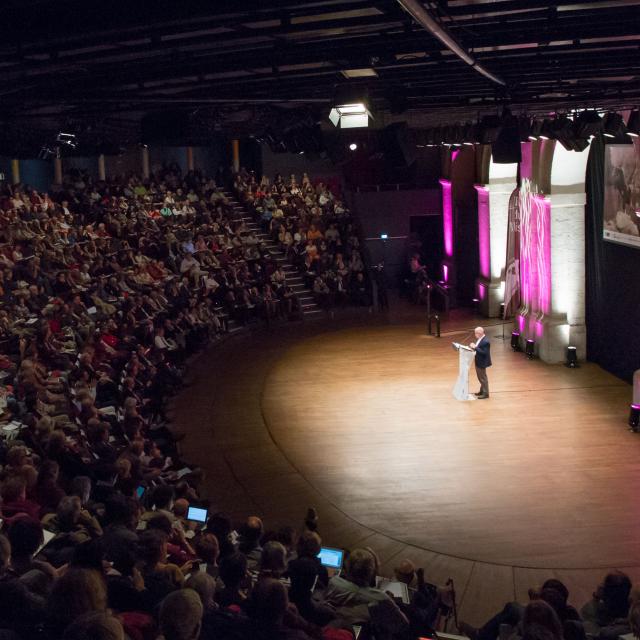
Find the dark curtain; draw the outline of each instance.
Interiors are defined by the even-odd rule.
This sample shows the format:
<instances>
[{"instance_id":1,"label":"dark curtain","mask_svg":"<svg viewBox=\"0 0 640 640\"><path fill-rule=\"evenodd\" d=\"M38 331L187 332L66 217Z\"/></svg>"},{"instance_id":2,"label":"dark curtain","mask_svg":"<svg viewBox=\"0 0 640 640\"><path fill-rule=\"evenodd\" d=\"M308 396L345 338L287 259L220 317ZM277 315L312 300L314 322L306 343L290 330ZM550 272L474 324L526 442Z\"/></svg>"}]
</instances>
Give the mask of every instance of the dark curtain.
<instances>
[{"instance_id":1,"label":"dark curtain","mask_svg":"<svg viewBox=\"0 0 640 640\"><path fill-rule=\"evenodd\" d=\"M630 382L634 371L640 367L640 249L603 241L604 173L604 142L596 137L591 145L587 171L586 242L586 302L587 358L601 366L606 370Z\"/></svg>"}]
</instances>

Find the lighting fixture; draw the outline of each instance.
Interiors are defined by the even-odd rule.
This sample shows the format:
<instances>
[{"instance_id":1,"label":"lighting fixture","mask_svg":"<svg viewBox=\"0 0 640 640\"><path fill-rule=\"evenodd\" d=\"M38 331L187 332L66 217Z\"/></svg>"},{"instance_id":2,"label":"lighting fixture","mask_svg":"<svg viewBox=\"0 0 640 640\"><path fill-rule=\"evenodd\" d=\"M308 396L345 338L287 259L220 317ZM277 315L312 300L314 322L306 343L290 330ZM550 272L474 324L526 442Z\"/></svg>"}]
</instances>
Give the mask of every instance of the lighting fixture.
<instances>
[{"instance_id":1,"label":"lighting fixture","mask_svg":"<svg viewBox=\"0 0 640 640\"><path fill-rule=\"evenodd\" d=\"M353 69L345 69L341 70L341 74L346 78L349 79L367 77L377 77L378 73L372 68L357 68Z\"/></svg>"},{"instance_id":2,"label":"lighting fixture","mask_svg":"<svg viewBox=\"0 0 640 640\"><path fill-rule=\"evenodd\" d=\"M630 407L630 411L628 423L632 431L636 432L640 424L640 404L631 403Z\"/></svg>"},{"instance_id":3,"label":"lighting fixture","mask_svg":"<svg viewBox=\"0 0 640 640\"><path fill-rule=\"evenodd\" d=\"M627 134L631 137L638 137L640 134L640 111L637 109L631 111L627 124Z\"/></svg>"},{"instance_id":4,"label":"lighting fixture","mask_svg":"<svg viewBox=\"0 0 640 640\"><path fill-rule=\"evenodd\" d=\"M520 138L521 142L532 141L538 139L533 135L534 122L530 116L525 115L521 115L518 120L518 126L520 134Z\"/></svg>"},{"instance_id":5,"label":"lighting fixture","mask_svg":"<svg viewBox=\"0 0 640 640\"><path fill-rule=\"evenodd\" d=\"M542 123L538 137L541 140L549 140L553 138L552 121L548 119L544 119Z\"/></svg>"},{"instance_id":6,"label":"lighting fixture","mask_svg":"<svg viewBox=\"0 0 640 640\"><path fill-rule=\"evenodd\" d=\"M516 331L512 331L510 345L513 351L515 352L520 351L520 333Z\"/></svg>"},{"instance_id":7,"label":"lighting fixture","mask_svg":"<svg viewBox=\"0 0 640 640\"><path fill-rule=\"evenodd\" d=\"M349 148L352 152L353 151L357 150L358 146L357 143L353 142L349 144Z\"/></svg>"},{"instance_id":8,"label":"lighting fixture","mask_svg":"<svg viewBox=\"0 0 640 640\"><path fill-rule=\"evenodd\" d=\"M575 121L576 123L576 134L581 138L589 138L590 136L594 136L601 132L603 124L602 118L601 117L596 110L584 110L579 113Z\"/></svg>"},{"instance_id":9,"label":"lighting fixture","mask_svg":"<svg viewBox=\"0 0 640 640\"><path fill-rule=\"evenodd\" d=\"M535 341L532 339L527 339L526 341L525 348L525 353L526 357L530 360L534 358L535 354Z\"/></svg>"},{"instance_id":10,"label":"lighting fixture","mask_svg":"<svg viewBox=\"0 0 640 640\"><path fill-rule=\"evenodd\" d=\"M343 86L345 87L339 87L336 91L334 102L329 115L330 120L336 128L344 129L369 127L369 120L373 118L369 108L369 103L367 93L363 88L359 87Z\"/></svg>"},{"instance_id":11,"label":"lighting fixture","mask_svg":"<svg viewBox=\"0 0 640 640\"><path fill-rule=\"evenodd\" d=\"M626 128L622 116L618 113L614 112L610 112L605 115L603 126L603 135L610 139L618 138L624 134Z\"/></svg>"},{"instance_id":12,"label":"lighting fixture","mask_svg":"<svg viewBox=\"0 0 640 640\"><path fill-rule=\"evenodd\" d=\"M70 148L75 149L77 145L77 142L75 134L67 133L63 132L59 132L56 138L56 142L69 146Z\"/></svg>"},{"instance_id":13,"label":"lighting fixture","mask_svg":"<svg viewBox=\"0 0 640 640\"><path fill-rule=\"evenodd\" d=\"M468 122L462 130L463 134L462 140L464 145L471 146L480 143L479 130L479 126L472 123Z\"/></svg>"},{"instance_id":14,"label":"lighting fixture","mask_svg":"<svg viewBox=\"0 0 640 640\"><path fill-rule=\"evenodd\" d=\"M569 368L578 368L577 352L577 348L574 346L568 346L566 352L566 361L565 365Z\"/></svg>"},{"instance_id":15,"label":"lighting fixture","mask_svg":"<svg viewBox=\"0 0 640 640\"><path fill-rule=\"evenodd\" d=\"M500 116L496 115L490 115L488 116L484 116L481 121L481 142L484 144L490 144L496 141L502 127L502 120Z\"/></svg>"}]
</instances>

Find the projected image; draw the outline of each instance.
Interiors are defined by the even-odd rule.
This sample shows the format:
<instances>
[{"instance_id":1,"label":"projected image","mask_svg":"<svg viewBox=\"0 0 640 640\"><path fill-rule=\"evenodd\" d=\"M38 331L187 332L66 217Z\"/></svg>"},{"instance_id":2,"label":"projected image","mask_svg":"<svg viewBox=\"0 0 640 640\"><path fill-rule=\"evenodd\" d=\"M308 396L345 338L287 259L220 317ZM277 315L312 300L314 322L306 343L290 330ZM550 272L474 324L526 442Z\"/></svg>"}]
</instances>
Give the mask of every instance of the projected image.
<instances>
[{"instance_id":1,"label":"projected image","mask_svg":"<svg viewBox=\"0 0 640 640\"><path fill-rule=\"evenodd\" d=\"M605 150L605 192L603 238L607 240L640 248L640 145L635 140L633 145L606 145Z\"/></svg>"}]
</instances>

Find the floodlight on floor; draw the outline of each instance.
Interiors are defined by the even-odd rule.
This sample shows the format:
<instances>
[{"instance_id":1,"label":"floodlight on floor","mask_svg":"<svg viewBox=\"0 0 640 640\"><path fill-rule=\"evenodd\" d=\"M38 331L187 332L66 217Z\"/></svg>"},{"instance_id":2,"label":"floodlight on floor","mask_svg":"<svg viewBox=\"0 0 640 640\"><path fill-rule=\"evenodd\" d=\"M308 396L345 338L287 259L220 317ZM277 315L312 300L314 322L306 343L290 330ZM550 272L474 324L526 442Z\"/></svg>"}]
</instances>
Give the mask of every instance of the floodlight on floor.
<instances>
[{"instance_id":1,"label":"floodlight on floor","mask_svg":"<svg viewBox=\"0 0 640 640\"><path fill-rule=\"evenodd\" d=\"M532 339L528 339L526 340L525 349L525 354L528 360L529 359L533 359L535 355L535 341Z\"/></svg>"},{"instance_id":2,"label":"floodlight on floor","mask_svg":"<svg viewBox=\"0 0 640 640\"><path fill-rule=\"evenodd\" d=\"M512 331L510 344L512 349L514 352L519 351L520 351L520 333L516 331Z\"/></svg>"},{"instance_id":3,"label":"floodlight on floor","mask_svg":"<svg viewBox=\"0 0 640 640\"><path fill-rule=\"evenodd\" d=\"M628 422L629 426L634 432L637 431L640 424L640 404L631 403L630 408L629 420Z\"/></svg>"},{"instance_id":4,"label":"floodlight on floor","mask_svg":"<svg viewBox=\"0 0 640 640\"><path fill-rule=\"evenodd\" d=\"M565 365L569 368L578 368L577 349L575 346L567 346L566 355L566 360Z\"/></svg>"}]
</instances>

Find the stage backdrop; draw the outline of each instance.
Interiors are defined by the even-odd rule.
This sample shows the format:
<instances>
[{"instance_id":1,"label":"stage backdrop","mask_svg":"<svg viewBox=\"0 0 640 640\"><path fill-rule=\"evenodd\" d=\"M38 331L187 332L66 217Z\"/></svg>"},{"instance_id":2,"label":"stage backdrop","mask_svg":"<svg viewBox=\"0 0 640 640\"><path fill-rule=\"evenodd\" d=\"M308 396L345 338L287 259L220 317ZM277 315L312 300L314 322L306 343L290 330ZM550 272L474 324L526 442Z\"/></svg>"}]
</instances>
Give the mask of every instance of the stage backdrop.
<instances>
[{"instance_id":1,"label":"stage backdrop","mask_svg":"<svg viewBox=\"0 0 640 640\"><path fill-rule=\"evenodd\" d=\"M604 222L603 235L606 240L640 248L640 141L634 140L633 144L619 145L610 144L605 146L605 153Z\"/></svg>"},{"instance_id":2,"label":"stage backdrop","mask_svg":"<svg viewBox=\"0 0 640 640\"><path fill-rule=\"evenodd\" d=\"M586 311L587 337L587 357L612 373L630 382L634 371L640 367L640 288L638 273L640 254L637 248L605 241L602 234L605 224L605 168L606 146L595 138L591 146L587 175L587 264L586 268L587 288Z\"/></svg>"}]
</instances>

